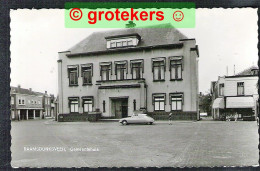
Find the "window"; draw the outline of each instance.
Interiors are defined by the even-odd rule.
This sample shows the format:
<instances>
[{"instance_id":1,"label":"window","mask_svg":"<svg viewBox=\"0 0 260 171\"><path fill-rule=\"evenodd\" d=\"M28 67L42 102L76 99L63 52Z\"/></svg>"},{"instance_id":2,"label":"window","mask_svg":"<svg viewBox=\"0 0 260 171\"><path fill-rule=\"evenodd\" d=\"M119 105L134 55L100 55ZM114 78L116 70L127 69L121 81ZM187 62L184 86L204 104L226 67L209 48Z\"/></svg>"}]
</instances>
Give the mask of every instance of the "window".
<instances>
[{"instance_id":1,"label":"window","mask_svg":"<svg viewBox=\"0 0 260 171\"><path fill-rule=\"evenodd\" d=\"M127 46L127 41L123 41L122 44L122 46L125 46L123 47Z\"/></svg>"},{"instance_id":2,"label":"window","mask_svg":"<svg viewBox=\"0 0 260 171\"><path fill-rule=\"evenodd\" d=\"M143 69L143 64L144 64L143 60L134 60L132 61L131 62L131 69L132 79L139 79L143 77L143 75L142 75L144 70Z\"/></svg>"},{"instance_id":3,"label":"window","mask_svg":"<svg viewBox=\"0 0 260 171\"><path fill-rule=\"evenodd\" d=\"M116 79L118 80L122 80L126 79L127 71L127 61L116 61L115 64L115 69Z\"/></svg>"},{"instance_id":4,"label":"window","mask_svg":"<svg viewBox=\"0 0 260 171\"><path fill-rule=\"evenodd\" d=\"M76 66L68 66L68 71L69 81L69 85L72 86L77 86L78 84L78 67Z\"/></svg>"},{"instance_id":5,"label":"window","mask_svg":"<svg viewBox=\"0 0 260 171\"><path fill-rule=\"evenodd\" d=\"M83 112L92 112L93 110L93 98L84 98L83 101Z\"/></svg>"},{"instance_id":6,"label":"window","mask_svg":"<svg viewBox=\"0 0 260 171\"><path fill-rule=\"evenodd\" d=\"M163 59L164 58L161 58L157 59L153 59L152 63L153 67L152 65L153 77L154 81L163 81L165 78L165 58Z\"/></svg>"},{"instance_id":7,"label":"window","mask_svg":"<svg viewBox=\"0 0 260 171\"><path fill-rule=\"evenodd\" d=\"M116 42L116 47L122 47L122 42Z\"/></svg>"},{"instance_id":8,"label":"window","mask_svg":"<svg viewBox=\"0 0 260 171\"><path fill-rule=\"evenodd\" d=\"M111 48L115 48L116 46L116 42L111 42Z\"/></svg>"},{"instance_id":9,"label":"window","mask_svg":"<svg viewBox=\"0 0 260 171\"><path fill-rule=\"evenodd\" d=\"M100 64L100 72L101 80L105 81L110 79L110 75L112 74L111 70L112 64L111 62L107 63L104 63Z\"/></svg>"},{"instance_id":10,"label":"window","mask_svg":"<svg viewBox=\"0 0 260 171\"><path fill-rule=\"evenodd\" d=\"M106 105L105 100L103 100L103 113L107 112L106 111L106 107L105 109Z\"/></svg>"},{"instance_id":11,"label":"window","mask_svg":"<svg viewBox=\"0 0 260 171\"><path fill-rule=\"evenodd\" d=\"M33 100L31 100L31 104L34 104Z\"/></svg>"},{"instance_id":12,"label":"window","mask_svg":"<svg viewBox=\"0 0 260 171\"><path fill-rule=\"evenodd\" d=\"M128 40L127 43L128 46L132 46L133 44L133 40Z\"/></svg>"},{"instance_id":13,"label":"window","mask_svg":"<svg viewBox=\"0 0 260 171\"><path fill-rule=\"evenodd\" d=\"M38 104L41 104L40 100L39 102L38 100Z\"/></svg>"},{"instance_id":14,"label":"window","mask_svg":"<svg viewBox=\"0 0 260 171\"><path fill-rule=\"evenodd\" d=\"M244 82L238 82L237 85L237 94L240 95L244 95Z\"/></svg>"},{"instance_id":15,"label":"window","mask_svg":"<svg viewBox=\"0 0 260 171\"><path fill-rule=\"evenodd\" d=\"M164 111L165 109L165 94L155 94L154 96L153 94L153 99L154 111Z\"/></svg>"},{"instance_id":16,"label":"window","mask_svg":"<svg viewBox=\"0 0 260 171\"><path fill-rule=\"evenodd\" d=\"M253 75L258 75L258 69L253 69L251 70L252 74Z\"/></svg>"},{"instance_id":17,"label":"window","mask_svg":"<svg viewBox=\"0 0 260 171\"><path fill-rule=\"evenodd\" d=\"M11 97L11 104L14 105L14 97Z\"/></svg>"},{"instance_id":18,"label":"window","mask_svg":"<svg viewBox=\"0 0 260 171\"><path fill-rule=\"evenodd\" d=\"M69 98L69 102L70 112L73 113L78 113L79 105L79 98Z\"/></svg>"},{"instance_id":19,"label":"window","mask_svg":"<svg viewBox=\"0 0 260 171\"><path fill-rule=\"evenodd\" d=\"M170 65L170 68L169 66L170 72L170 79L173 80L178 80L182 79L182 72L183 68L182 61L182 57L171 57L169 58L170 62L169 61Z\"/></svg>"},{"instance_id":20,"label":"window","mask_svg":"<svg viewBox=\"0 0 260 171\"><path fill-rule=\"evenodd\" d=\"M93 69L93 65L91 64L85 64L87 65L82 65L81 69L82 73L82 77L83 85L91 85L92 83Z\"/></svg>"},{"instance_id":21,"label":"window","mask_svg":"<svg viewBox=\"0 0 260 171\"><path fill-rule=\"evenodd\" d=\"M222 83L223 84L219 84L219 96L223 96L224 94L224 84Z\"/></svg>"},{"instance_id":22,"label":"window","mask_svg":"<svg viewBox=\"0 0 260 171\"><path fill-rule=\"evenodd\" d=\"M133 46L133 40L124 40L120 39L122 40L117 40L115 41L114 39L114 41L110 43L110 48L123 47L129 46Z\"/></svg>"},{"instance_id":23,"label":"window","mask_svg":"<svg viewBox=\"0 0 260 171\"><path fill-rule=\"evenodd\" d=\"M18 104L21 105L25 105L25 100L22 98L21 97L18 101Z\"/></svg>"},{"instance_id":24,"label":"window","mask_svg":"<svg viewBox=\"0 0 260 171\"><path fill-rule=\"evenodd\" d=\"M171 110L174 111L182 111L183 101L183 93L172 93L170 94L170 98Z\"/></svg>"},{"instance_id":25,"label":"window","mask_svg":"<svg viewBox=\"0 0 260 171\"><path fill-rule=\"evenodd\" d=\"M108 49L110 48L114 49L112 48L119 48L133 46L137 46L138 42L141 40L141 36L140 35L136 33L132 33L132 34L121 35L107 36L105 37L106 41L106 44Z\"/></svg>"}]
</instances>

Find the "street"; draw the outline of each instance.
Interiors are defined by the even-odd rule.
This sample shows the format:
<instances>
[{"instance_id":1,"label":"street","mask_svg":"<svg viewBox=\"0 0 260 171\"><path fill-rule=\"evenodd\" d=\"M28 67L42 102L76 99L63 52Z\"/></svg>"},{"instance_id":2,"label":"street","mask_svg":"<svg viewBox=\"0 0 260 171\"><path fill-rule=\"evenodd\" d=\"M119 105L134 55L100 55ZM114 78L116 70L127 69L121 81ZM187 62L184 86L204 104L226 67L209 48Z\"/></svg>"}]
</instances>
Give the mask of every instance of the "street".
<instances>
[{"instance_id":1,"label":"street","mask_svg":"<svg viewBox=\"0 0 260 171\"><path fill-rule=\"evenodd\" d=\"M258 165L258 128L255 121L224 122L222 121L200 121L196 122L190 121L174 121L172 125L168 125L167 121L159 121L152 125L131 125L123 126L116 122L99 122L95 123L85 122L73 122L59 123L49 119L47 120L39 120L17 121L12 122L12 130L11 128L12 142L11 150L12 152L12 167L114 167L157 167L185 167L216 166L247 166ZM47 151L25 150L31 147L52 147L64 149L60 151ZM78 149L82 151L74 150Z\"/></svg>"}]
</instances>

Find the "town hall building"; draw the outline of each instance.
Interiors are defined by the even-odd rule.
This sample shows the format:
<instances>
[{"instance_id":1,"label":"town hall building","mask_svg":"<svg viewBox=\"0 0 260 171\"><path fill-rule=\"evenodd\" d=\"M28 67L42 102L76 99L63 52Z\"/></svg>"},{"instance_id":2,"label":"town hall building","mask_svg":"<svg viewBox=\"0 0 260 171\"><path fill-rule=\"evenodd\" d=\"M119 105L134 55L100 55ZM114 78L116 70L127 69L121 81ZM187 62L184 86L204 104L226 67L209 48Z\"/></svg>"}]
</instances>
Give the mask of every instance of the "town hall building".
<instances>
[{"instance_id":1,"label":"town hall building","mask_svg":"<svg viewBox=\"0 0 260 171\"><path fill-rule=\"evenodd\" d=\"M141 110L156 119L166 119L171 111L174 119L182 119L195 120L199 119L198 104L198 62L199 52L195 39L189 39L178 30L167 25L161 25L161 28L129 28L98 32L93 33L73 47L65 51L59 52L58 69L59 109L59 114L87 114L90 112L97 111L101 112L102 118L120 118L130 116L136 111Z\"/></svg>"}]
</instances>

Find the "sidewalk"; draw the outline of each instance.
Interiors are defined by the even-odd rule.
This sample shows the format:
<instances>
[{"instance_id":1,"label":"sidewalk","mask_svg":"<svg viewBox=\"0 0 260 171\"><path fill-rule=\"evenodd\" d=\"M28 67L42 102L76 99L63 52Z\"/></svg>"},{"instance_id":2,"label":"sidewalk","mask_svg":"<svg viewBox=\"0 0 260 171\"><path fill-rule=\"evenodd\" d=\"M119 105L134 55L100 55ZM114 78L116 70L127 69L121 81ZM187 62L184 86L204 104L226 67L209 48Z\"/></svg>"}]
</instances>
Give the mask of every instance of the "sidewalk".
<instances>
[{"instance_id":1,"label":"sidewalk","mask_svg":"<svg viewBox=\"0 0 260 171\"><path fill-rule=\"evenodd\" d=\"M193 123L194 121L194 123L199 121L193 120L172 120L172 124L177 123ZM163 124L169 124L169 121L167 120L155 120L154 124L158 123Z\"/></svg>"}]
</instances>

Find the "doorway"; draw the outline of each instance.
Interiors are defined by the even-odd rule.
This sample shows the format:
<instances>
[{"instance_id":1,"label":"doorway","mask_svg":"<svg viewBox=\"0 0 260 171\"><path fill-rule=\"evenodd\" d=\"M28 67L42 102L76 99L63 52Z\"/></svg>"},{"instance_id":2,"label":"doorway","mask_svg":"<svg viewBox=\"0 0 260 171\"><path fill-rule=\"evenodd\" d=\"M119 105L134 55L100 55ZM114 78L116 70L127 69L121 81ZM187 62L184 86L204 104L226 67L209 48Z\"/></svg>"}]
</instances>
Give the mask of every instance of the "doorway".
<instances>
[{"instance_id":1,"label":"doorway","mask_svg":"<svg viewBox=\"0 0 260 171\"><path fill-rule=\"evenodd\" d=\"M20 111L20 120L26 120L26 110L22 109Z\"/></svg>"},{"instance_id":2,"label":"doorway","mask_svg":"<svg viewBox=\"0 0 260 171\"><path fill-rule=\"evenodd\" d=\"M118 119L120 118L123 118L128 116L128 98L115 98L111 99L112 104L111 108L112 116L116 116L114 117Z\"/></svg>"}]
</instances>

